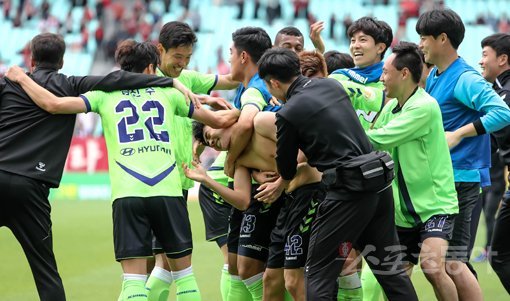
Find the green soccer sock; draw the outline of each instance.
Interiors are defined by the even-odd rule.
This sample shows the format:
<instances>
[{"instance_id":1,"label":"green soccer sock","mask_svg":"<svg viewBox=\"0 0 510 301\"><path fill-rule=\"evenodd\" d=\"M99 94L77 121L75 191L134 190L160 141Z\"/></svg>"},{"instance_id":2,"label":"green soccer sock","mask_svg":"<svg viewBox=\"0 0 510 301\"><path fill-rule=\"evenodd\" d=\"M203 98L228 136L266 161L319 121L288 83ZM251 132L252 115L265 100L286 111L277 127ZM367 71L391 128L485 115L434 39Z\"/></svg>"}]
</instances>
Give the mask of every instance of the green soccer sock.
<instances>
[{"instance_id":1,"label":"green soccer sock","mask_svg":"<svg viewBox=\"0 0 510 301\"><path fill-rule=\"evenodd\" d=\"M162 268L156 266L151 273L146 283L146 288L148 291L148 301L167 301L169 294L169 289L172 282L172 273Z\"/></svg>"},{"instance_id":2,"label":"green soccer sock","mask_svg":"<svg viewBox=\"0 0 510 301\"><path fill-rule=\"evenodd\" d=\"M252 301L252 297L246 286L239 276L236 276L232 275L230 281L230 287L227 301Z\"/></svg>"},{"instance_id":3,"label":"green soccer sock","mask_svg":"<svg viewBox=\"0 0 510 301\"><path fill-rule=\"evenodd\" d=\"M337 297L338 301L363 301L363 293L360 279L358 273L354 273L352 274L338 277L339 287Z\"/></svg>"},{"instance_id":4,"label":"green soccer sock","mask_svg":"<svg viewBox=\"0 0 510 301\"><path fill-rule=\"evenodd\" d=\"M363 294L363 301L379 301L382 295L384 297L383 291L371 269L366 264L362 270L361 278Z\"/></svg>"},{"instance_id":5,"label":"green soccer sock","mask_svg":"<svg viewBox=\"0 0 510 301\"><path fill-rule=\"evenodd\" d=\"M262 301L263 295L263 272L244 280L243 281L251 295L253 301Z\"/></svg>"},{"instance_id":6,"label":"green soccer sock","mask_svg":"<svg viewBox=\"0 0 510 301\"><path fill-rule=\"evenodd\" d=\"M180 271L172 271L172 275L176 285L176 294L177 296L176 301L200 301L201 297L195 277L192 270L192 266Z\"/></svg>"},{"instance_id":7,"label":"green soccer sock","mask_svg":"<svg viewBox=\"0 0 510 301\"><path fill-rule=\"evenodd\" d=\"M231 277L228 271L228 264L225 264L223 267L220 282L220 290L222 298L223 301L227 301L230 285L230 279Z\"/></svg>"},{"instance_id":8,"label":"green soccer sock","mask_svg":"<svg viewBox=\"0 0 510 301\"><path fill-rule=\"evenodd\" d=\"M286 290L285 289L284 300L285 301L294 301L294 300L291 294Z\"/></svg>"},{"instance_id":9,"label":"green soccer sock","mask_svg":"<svg viewBox=\"0 0 510 301\"><path fill-rule=\"evenodd\" d=\"M147 277L146 275L132 274L124 274L124 280L122 286L122 300L127 301L127 300L132 301L147 301L147 291L145 288L145 282Z\"/></svg>"}]
</instances>

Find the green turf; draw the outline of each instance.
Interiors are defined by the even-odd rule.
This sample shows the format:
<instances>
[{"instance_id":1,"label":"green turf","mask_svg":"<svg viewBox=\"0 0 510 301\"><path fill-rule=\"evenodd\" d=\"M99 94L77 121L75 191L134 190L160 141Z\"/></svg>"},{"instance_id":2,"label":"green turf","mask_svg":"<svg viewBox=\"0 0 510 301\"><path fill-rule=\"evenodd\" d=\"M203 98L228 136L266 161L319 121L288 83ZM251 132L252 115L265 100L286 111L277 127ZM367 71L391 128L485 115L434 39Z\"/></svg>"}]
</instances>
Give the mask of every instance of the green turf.
<instances>
[{"instance_id":1,"label":"green turf","mask_svg":"<svg viewBox=\"0 0 510 301\"><path fill-rule=\"evenodd\" d=\"M53 207L54 243L57 260L69 301L90 301L117 300L121 281L121 272L120 265L114 261L112 235L111 211L110 202L54 202ZM27 263L22 250L8 229L4 227L0 229L0 255L2 259L0 271L0 301L27 301L37 300L36 289ZM222 266L222 259L216 244L205 241L202 216L197 202L189 202L189 209L192 222L194 244L193 265L202 294L203 300L212 301L221 301L219 290L219 279ZM499 280L487 263L474 264L478 272L485 300L501 300L507 296ZM413 277L413 281L421 300L435 300L434 293L420 271L416 271ZM479 231L477 244L482 243L485 235L484 231ZM169 300L176 300L173 296Z\"/></svg>"}]
</instances>

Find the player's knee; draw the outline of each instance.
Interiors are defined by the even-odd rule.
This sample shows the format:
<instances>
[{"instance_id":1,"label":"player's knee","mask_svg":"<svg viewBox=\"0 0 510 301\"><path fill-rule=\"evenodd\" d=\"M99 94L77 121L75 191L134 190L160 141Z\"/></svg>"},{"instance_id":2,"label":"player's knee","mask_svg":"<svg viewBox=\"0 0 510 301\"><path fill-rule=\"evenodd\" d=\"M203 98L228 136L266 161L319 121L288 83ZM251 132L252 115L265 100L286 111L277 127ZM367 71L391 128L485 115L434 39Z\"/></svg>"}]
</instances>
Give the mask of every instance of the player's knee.
<instances>
[{"instance_id":1,"label":"player's knee","mask_svg":"<svg viewBox=\"0 0 510 301\"><path fill-rule=\"evenodd\" d=\"M297 275L296 273L288 274L288 272L285 276L285 287L288 292L293 296L297 296L301 292L304 287L304 279L303 275Z\"/></svg>"},{"instance_id":2,"label":"player's knee","mask_svg":"<svg viewBox=\"0 0 510 301\"><path fill-rule=\"evenodd\" d=\"M443 281L445 277L449 277L444 269L432 268L427 268L426 265L421 264L421 266L425 276L430 283L434 285L434 286L439 284Z\"/></svg>"},{"instance_id":3,"label":"player's knee","mask_svg":"<svg viewBox=\"0 0 510 301\"><path fill-rule=\"evenodd\" d=\"M283 275L280 271L276 270L267 270L264 272L263 279L264 287L267 288L284 287L285 285L283 277Z\"/></svg>"}]
</instances>

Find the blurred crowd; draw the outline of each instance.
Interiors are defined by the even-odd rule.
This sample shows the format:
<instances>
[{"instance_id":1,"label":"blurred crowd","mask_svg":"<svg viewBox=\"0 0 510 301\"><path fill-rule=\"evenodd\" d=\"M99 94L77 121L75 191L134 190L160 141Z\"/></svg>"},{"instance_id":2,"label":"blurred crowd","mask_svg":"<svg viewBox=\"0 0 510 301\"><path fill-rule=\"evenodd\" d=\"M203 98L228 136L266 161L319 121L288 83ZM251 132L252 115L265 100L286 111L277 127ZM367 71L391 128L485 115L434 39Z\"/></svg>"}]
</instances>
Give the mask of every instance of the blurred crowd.
<instances>
[{"instance_id":1,"label":"blurred crowd","mask_svg":"<svg viewBox=\"0 0 510 301\"><path fill-rule=\"evenodd\" d=\"M130 38L139 41L152 41L157 42L159 29L162 25L164 15L170 13L172 9L178 11L177 20L187 22L197 32L204 32L201 23L202 17L199 12L200 1L193 0L158 0L97 0L94 5L89 5L88 0L71 0L67 14L61 16L52 15L52 5L56 5L54 1L43 0L37 7L32 0L0 0L4 22L12 22L12 27L34 26L41 32L56 32L64 35L76 35L80 38L67 46L75 51L89 52L89 40L91 34L97 45L96 59L113 61L115 50L119 42ZM311 0L213 0L213 4L219 6L237 6L237 19L264 19L269 27L275 20L284 18L282 3L291 3L292 13L286 13L293 19L284 21L292 23L297 19L305 19L310 26L318 20L310 8ZM405 37L407 19L416 18L425 11L446 6L444 0L399 0L398 25L394 43ZM349 11L338 17L338 12L330 14L327 30L322 34L333 40L348 44L346 31L353 21ZM77 120L75 135L81 136L96 136L102 134L99 118L92 114L81 114ZM510 25L507 14L496 16L492 12L481 12L473 24L490 25L495 32L510 33ZM228 74L230 70L229 64L222 55L224 51L219 47L216 52L217 65L215 70L207 70L211 73ZM24 67L30 67L30 45L25 45L17 52L24 57ZM388 5L390 0L362 0L363 5ZM7 69L9 63L0 56L0 78ZM254 8L249 16L245 12L245 7L248 1L253 1ZM219 96L230 99L233 92L215 92L215 96ZM91 33L89 25L93 20L98 22ZM80 14L72 13L76 7L81 7Z\"/></svg>"}]
</instances>

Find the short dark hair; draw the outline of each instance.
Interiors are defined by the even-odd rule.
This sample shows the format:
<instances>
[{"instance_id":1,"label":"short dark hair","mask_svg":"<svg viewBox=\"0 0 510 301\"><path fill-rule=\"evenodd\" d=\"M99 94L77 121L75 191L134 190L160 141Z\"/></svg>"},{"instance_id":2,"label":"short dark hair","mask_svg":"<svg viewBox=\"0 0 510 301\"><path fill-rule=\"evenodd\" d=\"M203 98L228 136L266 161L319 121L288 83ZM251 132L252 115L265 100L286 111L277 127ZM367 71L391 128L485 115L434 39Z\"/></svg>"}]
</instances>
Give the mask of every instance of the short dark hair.
<instances>
[{"instance_id":1,"label":"short dark hair","mask_svg":"<svg viewBox=\"0 0 510 301\"><path fill-rule=\"evenodd\" d=\"M139 73L141 73L152 63L155 69L159 65L160 59L157 47L150 42L137 43L136 41L132 40L125 40L118 46L115 54L115 58L117 62L120 66L122 70Z\"/></svg>"},{"instance_id":2,"label":"short dark hair","mask_svg":"<svg viewBox=\"0 0 510 301\"><path fill-rule=\"evenodd\" d=\"M465 27L459 15L450 9L436 9L423 13L419 18L416 24L416 30L419 35L438 37L441 33L445 33L449 39L453 48L457 49L464 39Z\"/></svg>"},{"instance_id":3,"label":"short dark hair","mask_svg":"<svg viewBox=\"0 0 510 301\"><path fill-rule=\"evenodd\" d=\"M353 59L349 54L340 52L335 50L325 52L324 57L326 62L328 75L329 74L330 74L334 71L340 69L347 68L351 68L355 67L355 65Z\"/></svg>"},{"instance_id":4,"label":"short dark hair","mask_svg":"<svg viewBox=\"0 0 510 301\"><path fill-rule=\"evenodd\" d=\"M320 52L316 51L304 51L298 54L299 57L301 70L301 74L302 74L308 77L312 77L317 75L318 73L322 73L324 77L328 75L327 70L326 63L324 57Z\"/></svg>"},{"instance_id":5,"label":"short dark hair","mask_svg":"<svg viewBox=\"0 0 510 301\"><path fill-rule=\"evenodd\" d=\"M487 46L493 48L496 53L497 57L498 56L505 54L508 56L509 63L510 65L510 35L505 33L498 33L488 36L481 41L481 46L482 48Z\"/></svg>"},{"instance_id":6,"label":"short dark hair","mask_svg":"<svg viewBox=\"0 0 510 301\"><path fill-rule=\"evenodd\" d=\"M165 24L162 28L159 35L159 41L162 45L166 52L169 48L175 48L181 46L193 46L197 42L197 38L191 27L186 23L178 21L173 21Z\"/></svg>"},{"instance_id":7,"label":"short dark hair","mask_svg":"<svg viewBox=\"0 0 510 301\"><path fill-rule=\"evenodd\" d=\"M387 23L383 21L378 20L372 17L363 17L352 23L352 25L348 28L347 35L351 38L358 32L362 32L370 36L374 39L375 43L384 43L386 46L385 50L381 54L381 59L383 58L386 51L391 45L393 39L393 35L391 27Z\"/></svg>"},{"instance_id":8,"label":"short dark hair","mask_svg":"<svg viewBox=\"0 0 510 301\"><path fill-rule=\"evenodd\" d=\"M276 35L276 37L279 35L286 35L299 37L303 37L303 35L301 31L297 28L293 26L289 26L281 29Z\"/></svg>"},{"instance_id":9,"label":"short dark hair","mask_svg":"<svg viewBox=\"0 0 510 301\"><path fill-rule=\"evenodd\" d=\"M407 42L402 41L393 47L393 53L395 54L395 58L392 64L396 69L400 71L404 68L408 68L411 73L413 81L418 84L420 81L423 69L423 61L418 47L415 43Z\"/></svg>"},{"instance_id":10,"label":"short dark hair","mask_svg":"<svg viewBox=\"0 0 510 301\"><path fill-rule=\"evenodd\" d=\"M274 78L284 83L288 83L295 77L300 75L300 63L298 55L290 49L282 48L274 48L266 51L259 61L259 76L266 81L269 81L269 77Z\"/></svg>"},{"instance_id":11,"label":"short dark hair","mask_svg":"<svg viewBox=\"0 0 510 301\"><path fill-rule=\"evenodd\" d=\"M57 34L49 33L43 33L36 36L32 39L30 44L30 48L34 62L36 67L52 68L61 69L63 65L63 59L66 47L65 42L62 36Z\"/></svg>"},{"instance_id":12,"label":"short dark hair","mask_svg":"<svg viewBox=\"0 0 510 301\"><path fill-rule=\"evenodd\" d=\"M204 134L204 124L196 121L193 121L192 126L193 137L194 137L196 141L200 142L202 144L208 146L207 141L205 141Z\"/></svg>"},{"instance_id":13,"label":"short dark hair","mask_svg":"<svg viewBox=\"0 0 510 301\"><path fill-rule=\"evenodd\" d=\"M264 53L264 52L272 47L271 39L265 30L259 27L244 27L235 31L232 35L232 39L234 43L234 47L239 51L246 51L250 56L254 63L256 64Z\"/></svg>"}]
</instances>

